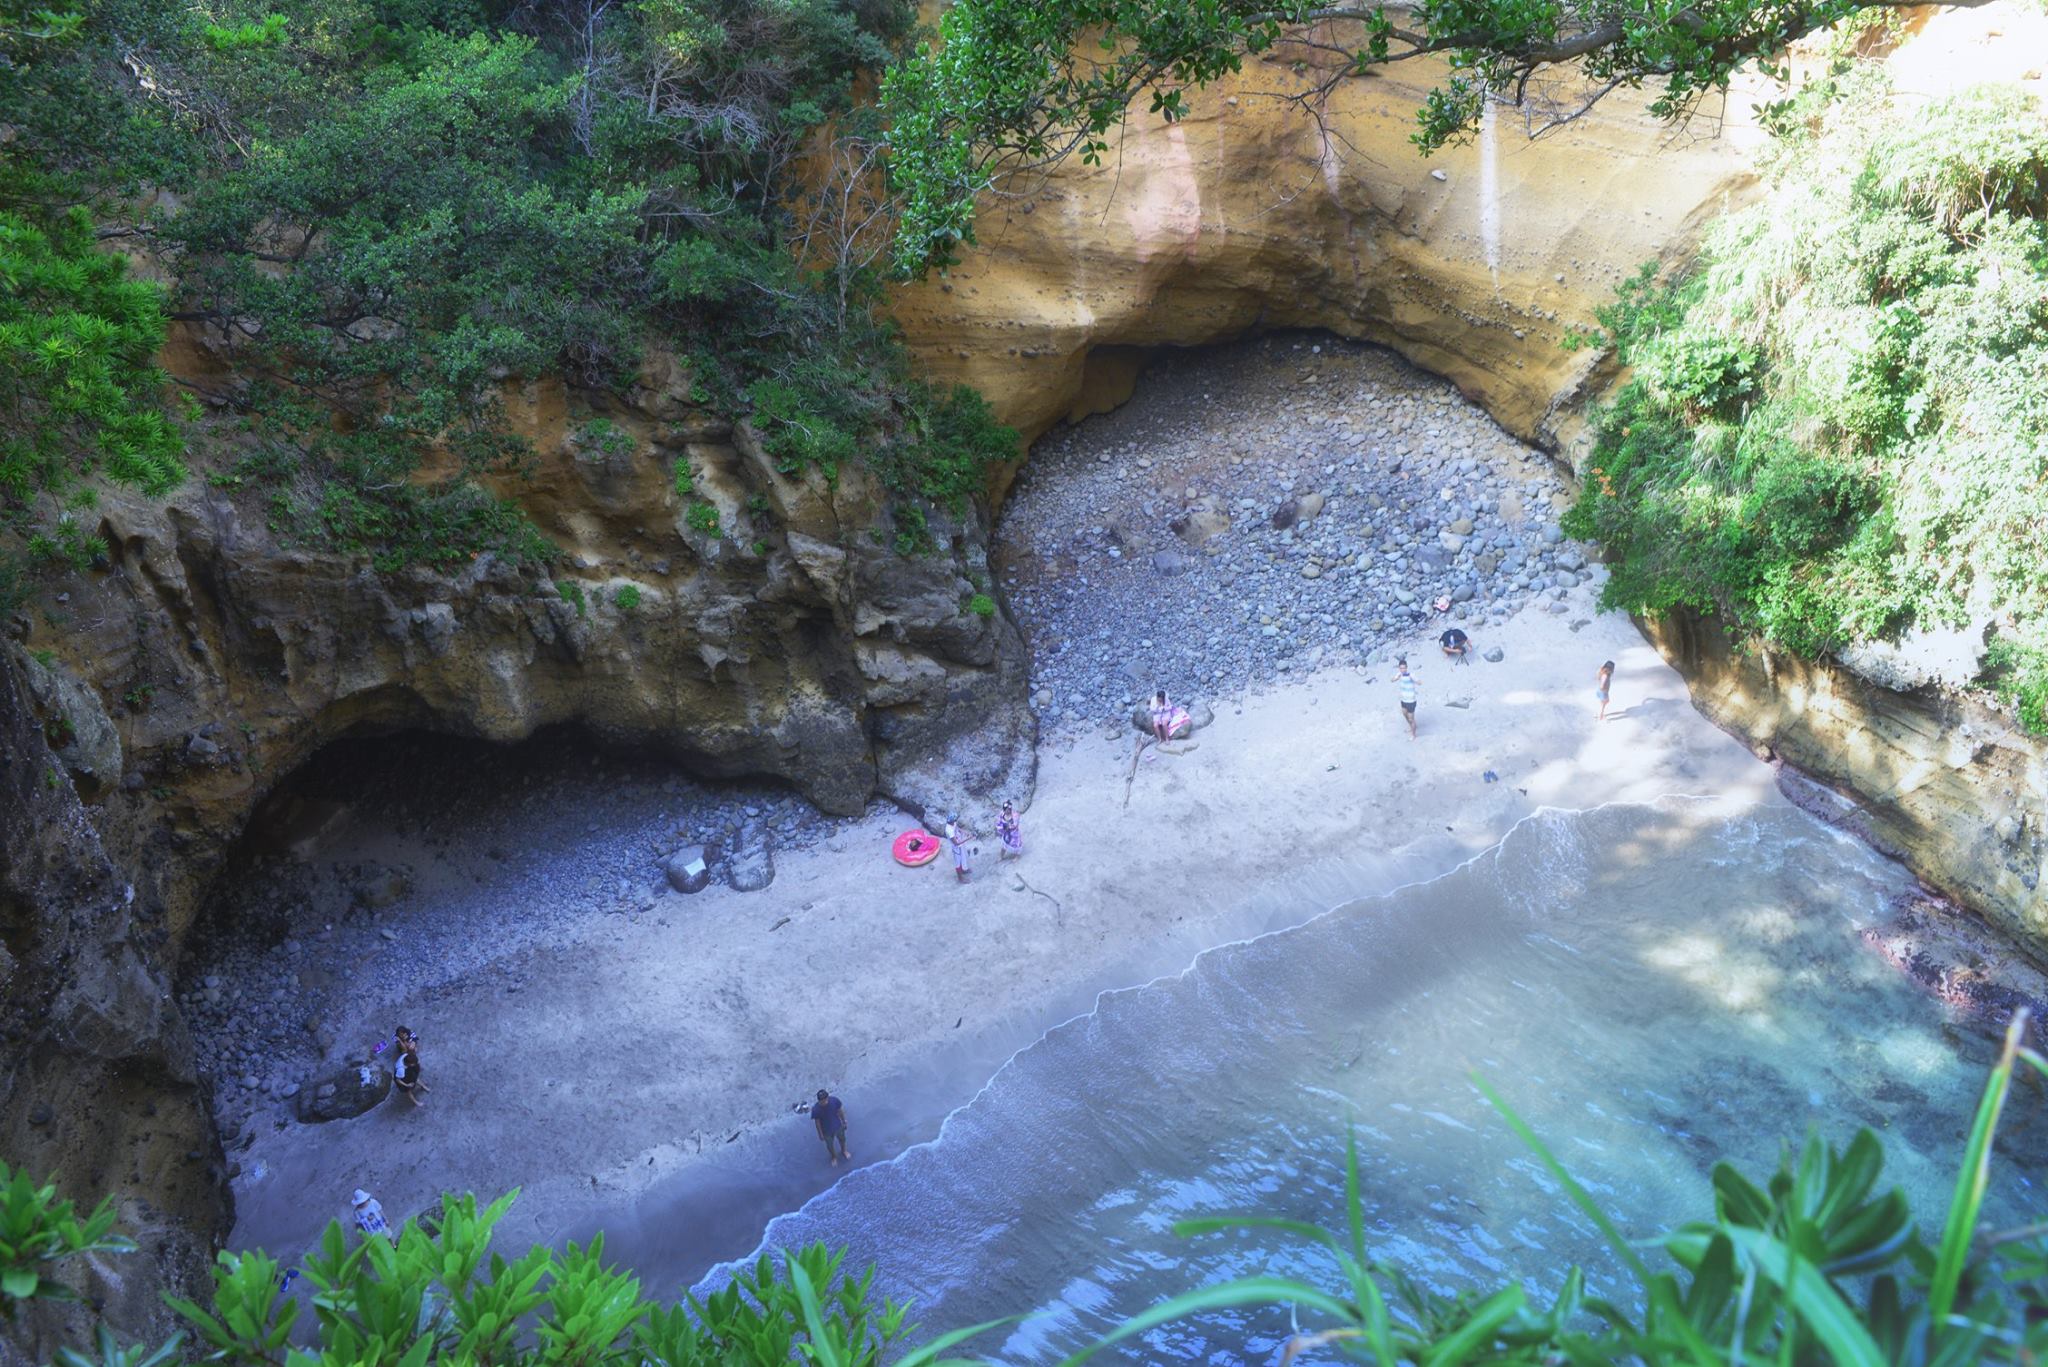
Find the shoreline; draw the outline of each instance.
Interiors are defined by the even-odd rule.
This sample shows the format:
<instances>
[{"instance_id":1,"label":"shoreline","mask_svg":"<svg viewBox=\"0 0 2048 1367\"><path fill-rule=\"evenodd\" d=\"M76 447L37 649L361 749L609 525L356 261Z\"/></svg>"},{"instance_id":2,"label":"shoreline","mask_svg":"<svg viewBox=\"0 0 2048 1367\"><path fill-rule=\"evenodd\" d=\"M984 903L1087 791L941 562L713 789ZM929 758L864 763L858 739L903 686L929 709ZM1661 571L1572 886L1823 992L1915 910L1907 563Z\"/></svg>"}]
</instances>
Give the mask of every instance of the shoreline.
<instances>
[{"instance_id":1,"label":"shoreline","mask_svg":"<svg viewBox=\"0 0 2048 1367\"><path fill-rule=\"evenodd\" d=\"M583 1238L605 1227L609 1254L632 1266L632 1247L703 1233L709 1263L749 1251L726 1242L764 1208L793 1209L835 1179L793 1105L821 1084L846 1097L863 1165L926 1139L1010 1057L1107 991L1181 971L1203 950L1309 919L1344 901L1438 874L1492 845L1531 811L1687 793L1779 802L1772 769L1692 710L1682 683L1622 616L1590 617L1591 583L1573 590L1572 613L1523 612L1486 636L1507 661L1422 669L1422 739L1408 741L1385 672L1368 665L1331 670L1224 705L1187 751L1141 765L1127 816L1121 788L1135 736L1082 735L1046 747L1023 860L1012 868L983 861L973 886L887 863L885 841L902 819L878 813L812 850L785 855L768 890L663 895L645 915L607 918L580 946L516 950L523 990L507 993L491 973L399 1008L429 1042L426 1106L389 1102L357 1120L262 1130L242 1154L233 1245L294 1257L363 1185L396 1217L422 1210L443 1190L524 1191L502 1229L510 1240ZM1603 728L1591 716L1590 664L1619 660L1618 711ZM751 1195L696 1215L676 1209L691 1190ZM1331 866L1348 869L1339 885L1312 886ZM1012 887L1018 874L1062 908Z\"/></svg>"}]
</instances>

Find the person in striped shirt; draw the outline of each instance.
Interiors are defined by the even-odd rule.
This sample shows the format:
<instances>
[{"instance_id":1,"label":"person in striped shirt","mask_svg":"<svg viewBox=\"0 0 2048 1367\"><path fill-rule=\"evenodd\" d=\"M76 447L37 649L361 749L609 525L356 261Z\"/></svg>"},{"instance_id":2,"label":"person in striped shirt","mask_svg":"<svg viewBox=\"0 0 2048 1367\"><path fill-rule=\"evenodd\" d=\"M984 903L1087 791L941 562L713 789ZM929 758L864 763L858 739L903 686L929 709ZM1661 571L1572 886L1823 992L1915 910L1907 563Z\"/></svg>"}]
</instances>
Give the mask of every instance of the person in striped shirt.
<instances>
[{"instance_id":1,"label":"person in striped shirt","mask_svg":"<svg viewBox=\"0 0 2048 1367\"><path fill-rule=\"evenodd\" d=\"M1405 655L1396 660L1395 682L1399 691L1400 706L1412 740L1417 736L1416 712L1418 699L1416 676L1410 672Z\"/></svg>"}]
</instances>

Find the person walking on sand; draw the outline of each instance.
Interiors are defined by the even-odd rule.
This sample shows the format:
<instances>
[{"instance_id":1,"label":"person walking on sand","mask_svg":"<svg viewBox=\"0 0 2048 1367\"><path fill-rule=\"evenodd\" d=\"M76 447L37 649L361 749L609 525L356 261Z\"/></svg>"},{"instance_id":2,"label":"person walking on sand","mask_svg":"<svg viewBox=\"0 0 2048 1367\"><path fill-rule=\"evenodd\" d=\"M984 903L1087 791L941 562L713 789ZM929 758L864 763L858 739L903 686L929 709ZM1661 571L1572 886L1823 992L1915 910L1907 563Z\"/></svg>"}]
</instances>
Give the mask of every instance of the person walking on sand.
<instances>
[{"instance_id":1,"label":"person walking on sand","mask_svg":"<svg viewBox=\"0 0 2048 1367\"><path fill-rule=\"evenodd\" d=\"M1396 661L1395 682L1399 691L1400 706L1412 740L1417 738L1417 726L1416 713L1418 702L1417 677L1409 670L1405 656L1399 656Z\"/></svg>"},{"instance_id":2,"label":"person walking on sand","mask_svg":"<svg viewBox=\"0 0 2048 1367\"><path fill-rule=\"evenodd\" d=\"M417 1036L407 1027L400 1025L396 1032L397 1054L394 1067L394 1081L399 1090L417 1107L422 1104L421 1098L429 1090L421 1079L421 1062L418 1051L419 1043Z\"/></svg>"},{"instance_id":3,"label":"person walking on sand","mask_svg":"<svg viewBox=\"0 0 2048 1367\"><path fill-rule=\"evenodd\" d=\"M826 1147L830 1165L835 1166L843 1159L851 1162L851 1155L846 1143L847 1123L843 1102L822 1088L816 1092L816 1100L811 1112L816 1130Z\"/></svg>"},{"instance_id":4,"label":"person walking on sand","mask_svg":"<svg viewBox=\"0 0 2048 1367\"><path fill-rule=\"evenodd\" d=\"M995 824L996 832L1000 842L999 859L1008 859L1022 857L1021 821L1011 801L1006 800Z\"/></svg>"},{"instance_id":5,"label":"person walking on sand","mask_svg":"<svg viewBox=\"0 0 2048 1367\"><path fill-rule=\"evenodd\" d=\"M380 1204L366 1190L356 1189L352 1197L352 1209L354 1222L366 1239L373 1236L384 1236L396 1244L397 1236L389 1227Z\"/></svg>"},{"instance_id":6,"label":"person walking on sand","mask_svg":"<svg viewBox=\"0 0 2048 1367\"><path fill-rule=\"evenodd\" d=\"M1615 668L1614 661L1608 660L1601 665L1596 676L1596 695L1598 706L1597 720L1604 722L1610 697L1611 683Z\"/></svg>"},{"instance_id":7,"label":"person walking on sand","mask_svg":"<svg viewBox=\"0 0 2048 1367\"><path fill-rule=\"evenodd\" d=\"M970 883L972 851L970 845L972 834L956 816L945 824L945 834L951 848L957 881L962 884Z\"/></svg>"}]
</instances>

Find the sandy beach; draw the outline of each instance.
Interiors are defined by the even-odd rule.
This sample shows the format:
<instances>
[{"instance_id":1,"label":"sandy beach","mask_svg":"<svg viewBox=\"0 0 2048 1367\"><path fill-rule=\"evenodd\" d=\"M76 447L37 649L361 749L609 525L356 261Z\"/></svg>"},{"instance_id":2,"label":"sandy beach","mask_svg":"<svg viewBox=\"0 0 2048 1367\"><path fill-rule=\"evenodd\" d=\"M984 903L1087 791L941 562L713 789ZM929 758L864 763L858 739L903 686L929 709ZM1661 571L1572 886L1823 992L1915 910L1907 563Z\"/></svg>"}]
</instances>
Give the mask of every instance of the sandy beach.
<instances>
[{"instance_id":1,"label":"sandy beach","mask_svg":"<svg viewBox=\"0 0 2048 1367\"><path fill-rule=\"evenodd\" d=\"M888 859L888 840L907 822L880 812L813 850L785 855L768 890L664 896L640 916L594 916L573 943L515 949L432 995L381 1005L340 1027L369 1039L393 1011L424 1035L431 1096L417 1109L397 1098L354 1121L262 1127L240 1160L234 1245L296 1255L362 1186L398 1217L427 1207L441 1191L522 1192L505 1229L513 1240L580 1238L604 1228L612 1256L632 1265L658 1246L670 1266L747 1253L767 1216L799 1205L837 1177L796 1105L824 1085L846 1099L856 1162L874 1163L932 1136L1009 1055L1107 990L1181 970L1203 948L1300 921L1344 900L1435 875L1494 843L1530 811L1686 794L1776 802L1772 770L1696 714L1681 683L1621 616L1595 614L1591 582L1571 592L1567 613L1527 610L1476 639L1504 659L1454 667L1420 638L1420 739L1408 739L1385 666L1333 668L1216 708L1215 724L1162 755L1131 767L1137 733L1075 737L1044 752L1022 861L999 864L987 834L972 885L959 887L946 863L908 870ZM1607 657L1619 663L1609 721L1594 722L1592 672Z\"/></svg>"}]
</instances>

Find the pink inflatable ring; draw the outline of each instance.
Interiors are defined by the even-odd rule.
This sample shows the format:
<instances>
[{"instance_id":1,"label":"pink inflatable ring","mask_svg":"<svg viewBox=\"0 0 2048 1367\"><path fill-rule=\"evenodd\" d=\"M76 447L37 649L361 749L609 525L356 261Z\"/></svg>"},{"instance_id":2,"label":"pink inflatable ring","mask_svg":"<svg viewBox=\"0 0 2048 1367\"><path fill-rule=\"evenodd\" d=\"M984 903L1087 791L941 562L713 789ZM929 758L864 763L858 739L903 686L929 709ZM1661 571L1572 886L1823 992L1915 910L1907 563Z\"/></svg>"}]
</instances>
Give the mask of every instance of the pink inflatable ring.
<instances>
[{"instance_id":1,"label":"pink inflatable ring","mask_svg":"<svg viewBox=\"0 0 2048 1367\"><path fill-rule=\"evenodd\" d=\"M913 829L901 833L892 843L892 853L897 862L910 867L919 867L935 859L943 843L940 838L921 829Z\"/></svg>"}]
</instances>

